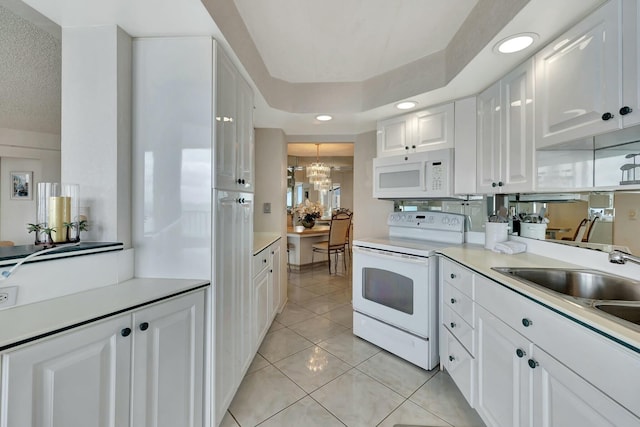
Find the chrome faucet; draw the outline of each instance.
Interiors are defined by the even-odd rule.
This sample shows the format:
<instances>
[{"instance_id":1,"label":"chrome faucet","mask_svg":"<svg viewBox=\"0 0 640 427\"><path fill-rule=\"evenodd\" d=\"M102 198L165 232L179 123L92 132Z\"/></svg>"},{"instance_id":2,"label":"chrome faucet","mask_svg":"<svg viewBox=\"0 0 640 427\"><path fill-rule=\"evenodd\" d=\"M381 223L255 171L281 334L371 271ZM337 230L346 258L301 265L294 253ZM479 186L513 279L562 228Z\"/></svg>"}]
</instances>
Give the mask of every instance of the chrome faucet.
<instances>
[{"instance_id":1,"label":"chrome faucet","mask_svg":"<svg viewBox=\"0 0 640 427\"><path fill-rule=\"evenodd\" d=\"M619 250L615 250L609 253L609 262L617 264L625 264L628 260L635 263L640 264L640 257L635 256L625 252Z\"/></svg>"}]
</instances>

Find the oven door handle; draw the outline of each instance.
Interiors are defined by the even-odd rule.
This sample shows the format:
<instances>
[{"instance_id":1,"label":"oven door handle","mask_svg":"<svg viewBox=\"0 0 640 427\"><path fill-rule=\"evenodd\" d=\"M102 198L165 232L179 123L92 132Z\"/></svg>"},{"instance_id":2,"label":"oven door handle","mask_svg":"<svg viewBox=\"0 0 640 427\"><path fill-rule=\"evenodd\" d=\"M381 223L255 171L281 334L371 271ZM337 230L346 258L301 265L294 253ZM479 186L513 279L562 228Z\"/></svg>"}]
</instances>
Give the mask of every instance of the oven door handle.
<instances>
[{"instance_id":1,"label":"oven door handle","mask_svg":"<svg viewBox=\"0 0 640 427\"><path fill-rule=\"evenodd\" d=\"M369 248L354 246L352 251L355 253L365 254L368 256L373 256L384 259L395 258L399 261L403 262L419 264L424 264L428 263L427 258L412 255L396 253L392 252Z\"/></svg>"}]
</instances>

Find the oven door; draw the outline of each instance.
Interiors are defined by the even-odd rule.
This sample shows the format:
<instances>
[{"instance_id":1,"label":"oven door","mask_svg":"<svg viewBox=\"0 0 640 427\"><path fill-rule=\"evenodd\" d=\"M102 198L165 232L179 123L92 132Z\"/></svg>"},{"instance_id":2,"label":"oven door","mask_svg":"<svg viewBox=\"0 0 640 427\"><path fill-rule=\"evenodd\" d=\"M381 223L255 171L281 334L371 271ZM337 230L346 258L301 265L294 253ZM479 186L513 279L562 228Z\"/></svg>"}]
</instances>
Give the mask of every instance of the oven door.
<instances>
[{"instance_id":1,"label":"oven door","mask_svg":"<svg viewBox=\"0 0 640 427\"><path fill-rule=\"evenodd\" d=\"M434 257L421 257L361 247L353 247L353 300L354 310L422 337L429 337L430 325L430 318L434 315L436 296Z\"/></svg>"}]
</instances>

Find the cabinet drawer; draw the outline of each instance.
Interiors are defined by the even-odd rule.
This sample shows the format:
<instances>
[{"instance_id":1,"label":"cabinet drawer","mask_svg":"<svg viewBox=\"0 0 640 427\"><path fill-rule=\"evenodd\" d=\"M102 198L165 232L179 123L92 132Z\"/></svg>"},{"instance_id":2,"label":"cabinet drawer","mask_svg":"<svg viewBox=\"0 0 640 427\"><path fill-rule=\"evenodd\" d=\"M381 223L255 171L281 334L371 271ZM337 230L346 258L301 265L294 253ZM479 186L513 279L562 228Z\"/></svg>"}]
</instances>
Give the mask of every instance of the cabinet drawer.
<instances>
[{"instance_id":1,"label":"cabinet drawer","mask_svg":"<svg viewBox=\"0 0 640 427\"><path fill-rule=\"evenodd\" d=\"M474 355L474 329L448 306L444 306L442 319L444 326L448 329L451 334L455 336L470 354Z\"/></svg>"},{"instance_id":2,"label":"cabinet drawer","mask_svg":"<svg viewBox=\"0 0 640 427\"><path fill-rule=\"evenodd\" d=\"M474 298L474 273L467 269L453 262L441 258L441 263L443 276L442 277L444 282L452 285L472 299Z\"/></svg>"},{"instance_id":3,"label":"cabinet drawer","mask_svg":"<svg viewBox=\"0 0 640 427\"><path fill-rule=\"evenodd\" d=\"M444 366L469 404L474 407L474 392L475 360L464 348L449 331L446 331L446 341L448 350L444 362Z\"/></svg>"},{"instance_id":4,"label":"cabinet drawer","mask_svg":"<svg viewBox=\"0 0 640 427\"><path fill-rule=\"evenodd\" d=\"M470 325L474 328L474 306L471 298L463 293L455 287L451 286L448 282L443 283L443 307L449 307L466 321Z\"/></svg>"},{"instance_id":5,"label":"cabinet drawer","mask_svg":"<svg viewBox=\"0 0 640 427\"><path fill-rule=\"evenodd\" d=\"M269 264L269 248L267 248L252 257L252 277L255 277L260 274L263 270L267 268Z\"/></svg>"},{"instance_id":6,"label":"cabinet drawer","mask_svg":"<svg viewBox=\"0 0 640 427\"><path fill-rule=\"evenodd\" d=\"M479 277L476 302L570 369L637 415L640 415L640 401L637 397L640 392L640 354L629 349L575 321L521 295L493 281Z\"/></svg>"}]
</instances>

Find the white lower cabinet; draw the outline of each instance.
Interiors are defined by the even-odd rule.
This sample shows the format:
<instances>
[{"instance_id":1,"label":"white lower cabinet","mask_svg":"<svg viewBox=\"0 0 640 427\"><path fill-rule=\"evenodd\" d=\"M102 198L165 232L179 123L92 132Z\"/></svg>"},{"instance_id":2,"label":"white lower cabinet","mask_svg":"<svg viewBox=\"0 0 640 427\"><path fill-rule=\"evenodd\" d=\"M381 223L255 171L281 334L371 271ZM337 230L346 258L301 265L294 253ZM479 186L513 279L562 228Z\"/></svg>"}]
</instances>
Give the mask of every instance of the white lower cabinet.
<instances>
[{"instance_id":1,"label":"white lower cabinet","mask_svg":"<svg viewBox=\"0 0 640 427\"><path fill-rule=\"evenodd\" d=\"M485 278L480 278L477 284L475 325L477 337L477 397L475 408L488 427L527 426L541 427L562 426L640 426L640 419L623 405L638 405L622 389L628 389L627 380L632 381L640 365L639 358L617 348L618 344L596 335L585 328ZM623 365L629 374L622 374L618 367L599 362L607 359L611 365ZM584 362L590 360L592 369L583 369ZM607 376L602 375L603 370L608 372Z\"/></svg>"},{"instance_id":2,"label":"white lower cabinet","mask_svg":"<svg viewBox=\"0 0 640 427\"><path fill-rule=\"evenodd\" d=\"M2 386L0 390L0 427L31 426L97 427L106 426L136 426L197 427L203 425L204 314L204 290L171 299L164 302L66 331L2 354Z\"/></svg>"},{"instance_id":3,"label":"white lower cabinet","mask_svg":"<svg viewBox=\"0 0 640 427\"><path fill-rule=\"evenodd\" d=\"M276 314L280 304L280 289L281 281L280 274L281 270L280 265L281 259L280 238L269 246L253 256L252 268L253 284L253 298L255 309L253 339L256 349L257 349L267 332Z\"/></svg>"}]
</instances>

